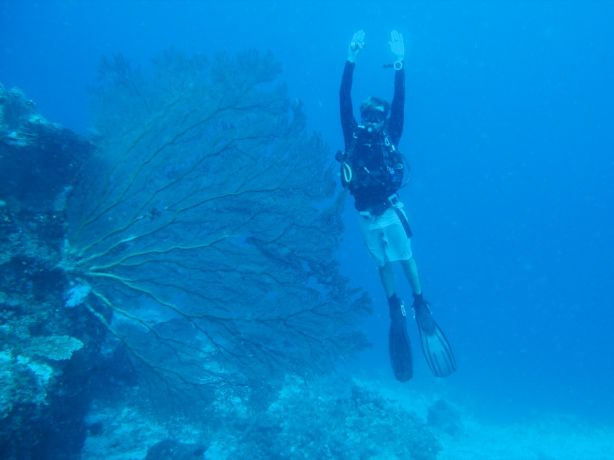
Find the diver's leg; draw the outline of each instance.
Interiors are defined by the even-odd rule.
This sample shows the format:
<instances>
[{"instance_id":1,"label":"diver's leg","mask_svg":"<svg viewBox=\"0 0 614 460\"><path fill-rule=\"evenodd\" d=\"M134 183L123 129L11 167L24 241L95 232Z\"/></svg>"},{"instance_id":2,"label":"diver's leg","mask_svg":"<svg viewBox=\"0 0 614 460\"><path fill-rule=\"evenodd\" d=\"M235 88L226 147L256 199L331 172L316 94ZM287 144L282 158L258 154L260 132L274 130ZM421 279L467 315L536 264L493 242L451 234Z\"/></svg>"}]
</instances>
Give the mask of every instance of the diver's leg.
<instances>
[{"instance_id":1,"label":"diver's leg","mask_svg":"<svg viewBox=\"0 0 614 460\"><path fill-rule=\"evenodd\" d=\"M417 266L416 262L413 256L408 259L400 261L405 275L412 289L414 296L419 296L422 292L420 280Z\"/></svg>"},{"instance_id":2,"label":"diver's leg","mask_svg":"<svg viewBox=\"0 0 614 460\"><path fill-rule=\"evenodd\" d=\"M412 253L411 242L411 238L409 238L401 222L398 222L385 228L385 238L387 242L386 248L388 253L388 260L400 262L404 273L412 289L414 295L418 295L422 293L421 285L417 265Z\"/></svg>"},{"instance_id":3,"label":"diver's leg","mask_svg":"<svg viewBox=\"0 0 614 460\"><path fill-rule=\"evenodd\" d=\"M395 283L393 266L390 262L386 262L385 264L379 267L379 271L381 282L385 292L387 299L391 298L395 293Z\"/></svg>"}]
</instances>

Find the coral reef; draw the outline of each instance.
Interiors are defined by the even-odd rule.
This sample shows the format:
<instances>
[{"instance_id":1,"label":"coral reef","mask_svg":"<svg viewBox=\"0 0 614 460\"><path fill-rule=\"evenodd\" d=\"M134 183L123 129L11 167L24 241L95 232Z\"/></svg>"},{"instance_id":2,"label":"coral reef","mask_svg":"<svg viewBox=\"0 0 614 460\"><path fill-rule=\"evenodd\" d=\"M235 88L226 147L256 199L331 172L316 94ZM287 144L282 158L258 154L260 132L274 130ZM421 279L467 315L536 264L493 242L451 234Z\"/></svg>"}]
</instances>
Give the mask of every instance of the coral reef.
<instances>
[{"instance_id":1,"label":"coral reef","mask_svg":"<svg viewBox=\"0 0 614 460\"><path fill-rule=\"evenodd\" d=\"M435 429L451 436L455 436L462 432L461 413L459 409L455 407L450 403L442 399L438 399L428 408L427 421L428 425Z\"/></svg>"},{"instance_id":2,"label":"coral reef","mask_svg":"<svg viewBox=\"0 0 614 460\"><path fill-rule=\"evenodd\" d=\"M347 284L333 258L342 231L329 152L319 137L307 131L300 105L292 104L278 79L279 65L268 55L249 51L235 57L189 58L170 52L156 59L153 75L143 75L118 58L104 62L101 85L96 94L98 136L95 144L43 118L20 90L0 87L0 230L5 237L0 242L0 448L5 458L79 458L85 437L107 430L100 421L84 422L92 401L102 394L111 400L133 390L141 411L153 408L160 419L182 415L199 420L205 410L217 424L216 414L240 407L247 414L267 407L288 373L309 377L333 368L336 360L365 346L365 339L356 329L357 320L370 309L367 296ZM165 452L189 452L193 441L166 437L146 446L152 458Z\"/></svg>"},{"instance_id":3,"label":"coral reef","mask_svg":"<svg viewBox=\"0 0 614 460\"><path fill-rule=\"evenodd\" d=\"M31 211L58 213L64 212L66 204L66 196L82 162L91 155L93 146L89 141L58 125L50 122L36 112L36 105L17 88L7 89L0 83L0 199L16 211L25 208Z\"/></svg>"},{"instance_id":4,"label":"coral reef","mask_svg":"<svg viewBox=\"0 0 614 460\"><path fill-rule=\"evenodd\" d=\"M225 445L232 453L231 458L243 458L264 459L276 457L295 459L352 459L371 458L428 460L435 459L440 448L437 438L412 414L402 409L393 401L387 400L357 383L341 380L332 382L328 381L318 384L295 381L286 383L278 398L261 417L250 419L245 426L238 426L234 436L238 436L238 442Z\"/></svg>"},{"instance_id":5,"label":"coral reef","mask_svg":"<svg viewBox=\"0 0 614 460\"><path fill-rule=\"evenodd\" d=\"M192 460L202 458L206 449L202 446L194 444L186 444L175 441L171 439L166 439L149 448L145 460Z\"/></svg>"},{"instance_id":6,"label":"coral reef","mask_svg":"<svg viewBox=\"0 0 614 460\"><path fill-rule=\"evenodd\" d=\"M130 405L115 406L94 404L90 422L99 424L101 428L87 437L83 454L83 460L98 458L99 452L105 452L108 459L132 458L160 458L177 459L202 458L219 460L228 459L376 459L435 460L441 450L441 445L429 427L394 400L387 399L358 382L342 378L313 379L308 382L296 377L289 376L270 402L263 409L251 410L248 401L235 398L232 403L218 405L197 423L181 419L169 420L164 427L150 415Z\"/></svg>"},{"instance_id":7,"label":"coral reef","mask_svg":"<svg viewBox=\"0 0 614 460\"><path fill-rule=\"evenodd\" d=\"M64 271L58 267L62 259L66 225L66 194L77 168L76 158L84 158L91 153L91 145L71 132L47 121L35 112L34 104L17 89L7 90L0 85L0 235L0 381L0 450L5 458L49 458L78 456L85 433L81 420L87 411L92 370L97 362L105 331L95 319L63 308L64 298L69 282Z\"/></svg>"}]
</instances>

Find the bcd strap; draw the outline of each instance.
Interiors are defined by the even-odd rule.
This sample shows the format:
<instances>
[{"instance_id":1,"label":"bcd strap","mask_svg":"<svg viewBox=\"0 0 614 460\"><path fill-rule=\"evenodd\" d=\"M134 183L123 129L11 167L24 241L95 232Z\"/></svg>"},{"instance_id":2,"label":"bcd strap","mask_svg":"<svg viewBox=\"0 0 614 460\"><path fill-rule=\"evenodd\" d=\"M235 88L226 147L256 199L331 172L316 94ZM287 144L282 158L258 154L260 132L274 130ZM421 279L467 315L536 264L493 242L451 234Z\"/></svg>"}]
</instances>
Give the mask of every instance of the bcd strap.
<instances>
[{"instance_id":1,"label":"bcd strap","mask_svg":"<svg viewBox=\"0 0 614 460\"><path fill-rule=\"evenodd\" d=\"M408 238L412 238L413 234L413 233L410 226L406 216L405 215L398 207L394 206L392 206L392 207L397 215L403 227Z\"/></svg>"}]
</instances>

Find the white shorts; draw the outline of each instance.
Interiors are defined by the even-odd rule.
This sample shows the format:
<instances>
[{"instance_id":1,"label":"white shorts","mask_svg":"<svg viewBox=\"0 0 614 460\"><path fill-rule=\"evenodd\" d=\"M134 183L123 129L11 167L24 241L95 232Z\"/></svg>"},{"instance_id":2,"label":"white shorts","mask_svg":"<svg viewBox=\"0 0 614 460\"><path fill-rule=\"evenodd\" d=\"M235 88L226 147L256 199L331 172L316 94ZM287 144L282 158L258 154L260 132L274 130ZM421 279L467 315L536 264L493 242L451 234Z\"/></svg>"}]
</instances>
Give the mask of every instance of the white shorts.
<instances>
[{"instance_id":1,"label":"white shorts","mask_svg":"<svg viewBox=\"0 0 614 460\"><path fill-rule=\"evenodd\" d=\"M384 266L386 263L403 260L410 260L412 257L411 240L395 209L399 210L406 220L402 202L397 202L393 207L389 207L384 213L379 216L374 216L368 212L360 212L359 218L361 231L367 248L379 267Z\"/></svg>"}]
</instances>

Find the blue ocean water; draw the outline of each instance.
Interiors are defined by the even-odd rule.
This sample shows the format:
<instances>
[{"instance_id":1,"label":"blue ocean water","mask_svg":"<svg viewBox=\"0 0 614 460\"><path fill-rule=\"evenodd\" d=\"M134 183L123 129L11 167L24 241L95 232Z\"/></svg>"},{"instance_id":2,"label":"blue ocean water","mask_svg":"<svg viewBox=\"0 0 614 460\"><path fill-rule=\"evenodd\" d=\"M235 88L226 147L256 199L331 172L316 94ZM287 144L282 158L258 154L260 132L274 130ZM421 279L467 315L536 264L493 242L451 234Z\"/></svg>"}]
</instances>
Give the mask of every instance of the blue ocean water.
<instances>
[{"instance_id":1,"label":"blue ocean water","mask_svg":"<svg viewBox=\"0 0 614 460\"><path fill-rule=\"evenodd\" d=\"M354 87L355 102L371 94L390 97L393 77L381 64L388 62L387 35L392 28L403 31L407 45L407 101L405 130L401 146L411 165L411 183L403 192L415 234L414 249L424 281L425 294L454 345L460 371L445 383L447 395L495 419L519 418L535 412L571 413L593 420L612 421L614 373L614 269L614 109L614 29L614 3L598 1L470 2L252 2L140 1L118 2L4 0L0 5L0 79L6 87L20 86L47 118L84 134L88 128L88 87L94 84L100 56L121 53L144 66L158 51L171 47L193 54L249 48L270 49L283 66L283 76L292 95L304 103L311 129L321 132L332 151L343 146L338 117L338 88L347 44L354 31L364 28L368 43L358 62ZM385 352L387 313L377 274L363 246L349 204L345 214L347 236L339 256L346 274L370 292L380 308L365 326L377 347L354 364L362 372L388 372ZM418 358L414 388L440 388Z\"/></svg>"}]
</instances>

